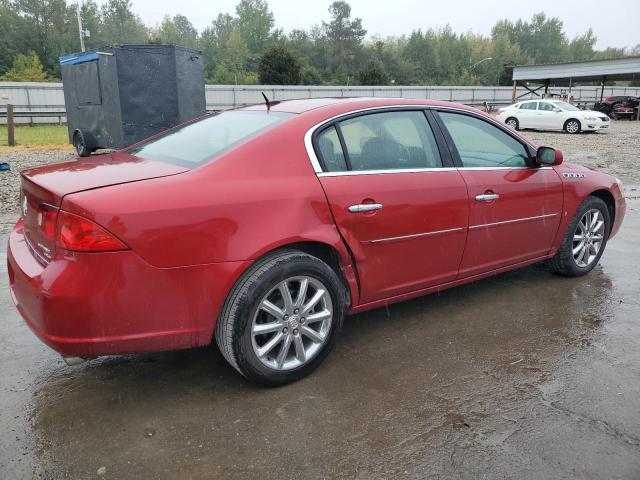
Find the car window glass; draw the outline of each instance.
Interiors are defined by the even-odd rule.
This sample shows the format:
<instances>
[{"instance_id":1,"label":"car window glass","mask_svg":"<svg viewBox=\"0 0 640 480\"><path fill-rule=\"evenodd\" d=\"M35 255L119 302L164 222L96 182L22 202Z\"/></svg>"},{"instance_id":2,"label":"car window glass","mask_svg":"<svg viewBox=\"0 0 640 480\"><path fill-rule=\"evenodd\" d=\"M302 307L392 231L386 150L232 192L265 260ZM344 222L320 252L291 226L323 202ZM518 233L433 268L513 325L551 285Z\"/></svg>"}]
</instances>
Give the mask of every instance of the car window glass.
<instances>
[{"instance_id":1,"label":"car window glass","mask_svg":"<svg viewBox=\"0 0 640 480\"><path fill-rule=\"evenodd\" d=\"M520 108L523 110L536 110L538 102L526 102L528 103L523 103Z\"/></svg>"},{"instance_id":2,"label":"car window glass","mask_svg":"<svg viewBox=\"0 0 640 480\"><path fill-rule=\"evenodd\" d=\"M293 115L282 112L252 111L243 111L239 110L212 115L168 131L160 136L149 140L130 149L128 153L140 158L165 162L190 168L194 168L211 160L257 135L262 133Z\"/></svg>"},{"instance_id":3,"label":"car window glass","mask_svg":"<svg viewBox=\"0 0 640 480\"><path fill-rule=\"evenodd\" d=\"M345 143L352 170L410 169L423 168L440 168L442 164L435 139L422 111L400 111L364 115L344 121L339 124Z\"/></svg>"},{"instance_id":4,"label":"car window glass","mask_svg":"<svg viewBox=\"0 0 640 480\"><path fill-rule=\"evenodd\" d=\"M335 127L332 126L322 132L318 137L318 148L323 162L324 170L328 172L345 171L347 167L337 132Z\"/></svg>"},{"instance_id":5,"label":"car window glass","mask_svg":"<svg viewBox=\"0 0 640 480\"><path fill-rule=\"evenodd\" d=\"M499 128L486 121L468 115L440 112L439 114L455 144L464 167L526 167L527 152L524 145Z\"/></svg>"},{"instance_id":6,"label":"car window glass","mask_svg":"<svg viewBox=\"0 0 640 480\"><path fill-rule=\"evenodd\" d=\"M539 107L538 109L542 111L553 111L554 107L554 105L550 103L546 102L541 102L539 103Z\"/></svg>"}]
</instances>

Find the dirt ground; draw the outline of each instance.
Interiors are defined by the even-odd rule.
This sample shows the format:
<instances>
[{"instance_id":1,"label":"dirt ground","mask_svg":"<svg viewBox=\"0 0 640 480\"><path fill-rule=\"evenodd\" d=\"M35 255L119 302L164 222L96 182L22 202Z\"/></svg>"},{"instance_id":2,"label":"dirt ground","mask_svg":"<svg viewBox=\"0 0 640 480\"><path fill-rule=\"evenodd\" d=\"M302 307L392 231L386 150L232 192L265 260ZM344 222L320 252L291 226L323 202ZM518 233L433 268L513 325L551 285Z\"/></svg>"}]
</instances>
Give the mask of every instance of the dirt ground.
<instances>
[{"instance_id":1,"label":"dirt ground","mask_svg":"<svg viewBox=\"0 0 640 480\"><path fill-rule=\"evenodd\" d=\"M167 353L100 358L78 367L66 367L57 355L37 340L15 311L8 293L5 256L6 236L0 239L0 477L8 479L197 479L332 478L377 479L640 479L640 305L637 257L640 246L640 201L631 201L621 233L609 243L599 266L585 278L562 278L536 266L348 318L336 348L319 370L296 384L276 389L260 388L242 379L214 348Z\"/></svg>"},{"instance_id":2,"label":"dirt ground","mask_svg":"<svg viewBox=\"0 0 640 480\"><path fill-rule=\"evenodd\" d=\"M0 479L265 479L335 478L372 479L639 479L640 473L640 278L637 259L640 248L640 200L629 200L627 216L619 235L611 240L598 267L584 278L563 278L540 267L532 267L348 318L336 348L321 367L309 377L285 388L265 389L246 382L213 347L166 353L98 358L75 368L65 366L59 356L39 341L20 318L10 297L6 267L6 233L0 234ZM615 121L611 132L576 136L551 133L526 132L536 143L554 145L564 150L568 160L601 168L620 176L628 185L640 184L633 151L639 147L640 124ZM29 153L29 157L10 157L15 168L4 184L0 227L5 233L15 219L15 190L4 192L18 167L61 160L58 155ZM635 134L635 145L626 141Z\"/></svg>"}]
</instances>

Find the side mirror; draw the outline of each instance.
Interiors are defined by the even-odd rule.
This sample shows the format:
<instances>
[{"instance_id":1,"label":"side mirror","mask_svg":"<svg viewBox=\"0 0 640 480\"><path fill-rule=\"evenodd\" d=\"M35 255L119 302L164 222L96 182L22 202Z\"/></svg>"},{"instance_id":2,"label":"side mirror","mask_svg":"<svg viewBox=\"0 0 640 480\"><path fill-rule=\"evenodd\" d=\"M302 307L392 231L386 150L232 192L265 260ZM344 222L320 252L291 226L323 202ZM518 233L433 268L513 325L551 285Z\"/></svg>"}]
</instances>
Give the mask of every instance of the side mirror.
<instances>
[{"instance_id":1,"label":"side mirror","mask_svg":"<svg viewBox=\"0 0 640 480\"><path fill-rule=\"evenodd\" d=\"M556 107L555 107L552 109L554 110L552 111L557 113L563 111L560 108Z\"/></svg>"},{"instance_id":2,"label":"side mirror","mask_svg":"<svg viewBox=\"0 0 640 480\"><path fill-rule=\"evenodd\" d=\"M560 150L549 147L542 146L538 148L536 156L536 162L541 165L560 165L563 161L563 155Z\"/></svg>"}]
</instances>

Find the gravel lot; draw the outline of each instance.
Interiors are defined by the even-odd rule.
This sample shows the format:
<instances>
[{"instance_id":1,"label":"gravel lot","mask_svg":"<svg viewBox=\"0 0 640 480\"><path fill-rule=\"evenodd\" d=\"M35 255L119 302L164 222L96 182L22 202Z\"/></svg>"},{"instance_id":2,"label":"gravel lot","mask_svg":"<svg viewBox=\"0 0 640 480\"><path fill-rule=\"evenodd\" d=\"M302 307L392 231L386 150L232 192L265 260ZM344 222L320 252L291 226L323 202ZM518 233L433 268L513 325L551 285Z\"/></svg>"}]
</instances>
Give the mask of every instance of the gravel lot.
<instances>
[{"instance_id":1,"label":"gravel lot","mask_svg":"<svg viewBox=\"0 0 640 480\"><path fill-rule=\"evenodd\" d=\"M640 196L640 171L637 167L639 155L640 137L640 122L622 121L613 121L609 131L576 135L569 135L562 132L542 132L529 130L522 132L535 143L560 148L564 153L565 161L580 164L618 176L626 185L626 195L631 198ZM0 223L4 223L5 217L18 211L18 202L20 183L19 171L26 168L70 160L74 158L74 154L70 152L31 152L0 153L0 161L11 163L11 171L0 172ZM0 224L0 232L4 229Z\"/></svg>"},{"instance_id":2,"label":"gravel lot","mask_svg":"<svg viewBox=\"0 0 640 480\"><path fill-rule=\"evenodd\" d=\"M562 150L566 162L579 164L615 175L621 179L625 185L627 197L640 197L640 171L638 167L640 156L640 122L634 121L622 120L611 122L611 126L608 131L570 135L563 132L545 132L529 130L522 131L524 135L532 140L535 144L555 147Z\"/></svg>"}]
</instances>

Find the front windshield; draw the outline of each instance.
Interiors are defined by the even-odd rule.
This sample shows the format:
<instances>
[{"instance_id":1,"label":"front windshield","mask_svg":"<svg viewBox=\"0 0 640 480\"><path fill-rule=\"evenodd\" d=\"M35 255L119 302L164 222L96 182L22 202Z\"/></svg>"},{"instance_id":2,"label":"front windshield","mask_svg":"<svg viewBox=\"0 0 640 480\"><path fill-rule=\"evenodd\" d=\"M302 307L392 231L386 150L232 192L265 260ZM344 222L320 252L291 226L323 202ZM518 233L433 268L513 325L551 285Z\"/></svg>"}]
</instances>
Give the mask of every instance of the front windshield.
<instances>
[{"instance_id":1,"label":"front windshield","mask_svg":"<svg viewBox=\"0 0 640 480\"><path fill-rule=\"evenodd\" d=\"M143 159L154 160L194 168L242 143L251 137L263 132L280 122L294 115L289 113L260 111L230 111L208 117L172 130L161 136L143 143L129 150L128 153Z\"/></svg>"},{"instance_id":2,"label":"front windshield","mask_svg":"<svg viewBox=\"0 0 640 480\"><path fill-rule=\"evenodd\" d=\"M568 111L580 111L580 109L573 105L566 102L558 101L552 103L554 103L554 104L563 110Z\"/></svg>"}]
</instances>

